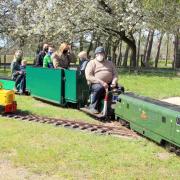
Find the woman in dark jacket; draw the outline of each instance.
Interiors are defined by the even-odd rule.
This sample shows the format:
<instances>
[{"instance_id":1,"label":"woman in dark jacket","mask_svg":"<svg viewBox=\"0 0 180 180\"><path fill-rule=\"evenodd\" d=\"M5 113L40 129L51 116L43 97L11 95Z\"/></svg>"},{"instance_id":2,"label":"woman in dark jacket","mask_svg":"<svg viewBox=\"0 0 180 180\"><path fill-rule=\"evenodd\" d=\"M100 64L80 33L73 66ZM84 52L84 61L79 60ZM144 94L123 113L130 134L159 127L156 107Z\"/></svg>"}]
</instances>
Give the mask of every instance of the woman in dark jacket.
<instances>
[{"instance_id":1,"label":"woman in dark jacket","mask_svg":"<svg viewBox=\"0 0 180 180\"><path fill-rule=\"evenodd\" d=\"M23 82L20 82L18 77L22 75L20 65L21 67L22 56L23 58L23 52L21 50L17 50L15 53L14 58L11 64L11 71L12 79L16 82L15 85L15 91L20 91L20 88L19 90L20 84Z\"/></svg>"},{"instance_id":2,"label":"woman in dark jacket","mask_svg":"<svg viewBox=\"0 0 180 180\"><path fill-rule=\"evenodd\" d=\"M15 80L16 80L17 76L19 75L21 63L23 55L23 52L21 50L17 50L15 53L13 61L11 63L11 71L12 79Z\"/></svg>"}]
</instances>

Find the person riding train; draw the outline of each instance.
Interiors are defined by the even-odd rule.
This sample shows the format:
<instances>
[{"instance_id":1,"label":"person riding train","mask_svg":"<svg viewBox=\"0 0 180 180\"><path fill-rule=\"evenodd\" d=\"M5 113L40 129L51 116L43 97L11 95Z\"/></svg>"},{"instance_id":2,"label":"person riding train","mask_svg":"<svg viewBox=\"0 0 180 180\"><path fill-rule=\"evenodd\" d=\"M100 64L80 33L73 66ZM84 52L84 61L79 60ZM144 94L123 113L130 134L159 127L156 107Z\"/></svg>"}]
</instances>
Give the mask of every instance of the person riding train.
<instances>
[{"instance_id":1,"label":"person riding train","mask_svg":"<svg viewBox=\"0 0 180 180\"><path fill-rule=\"evenodd\" d=\"M48 51L43 60L43 67L46 68L55 68L53 66L52 55L54 52L54 48L51 44L48 48Z\"/></svg>"},{"instance_id":2,"label":"person riding train","mask_svg":"<svg viewBox=\"0 0 180 180\"><path fill-rule=\"evenodd\" d=\"M39 52L36 59L35 66L40 67L44 66L43 65L43 60L46 55L47 54L49 45L46 43L43 45L43 47L42 51Z\"/></svg>"},{"instance_id":3,"label":"person riding train","mask_svg":"<svg viewBox=\"0 0 180 180\"><path fill-rule=\"evenodd\" d=\"M87 56L87 52L86 51L82 51L78 54L79 60L79 67L80 71L85 71L85 69L89 61L88 57Z\"/></svg>"},{"instance_id":4,"label":"person riding train","mask_svg":"<svg viewBox=\"0 0 180 180\"><path fill-rule=\"evenodd\" d=\"M12 81L13 79L15 81L15 85L14 89L16 92L23 93L25 92L25 84L26 86L25 79L25 73L24 73L25 71L26 61L22 61L23 55L23 54L22 50L17 50L15 53L13 61L12 60L11 65L10 69L11 67Z\"/></svg>"},{"instance_id":5,"label":"person riding train","mask_svg":"<svg viewBox=\"0 0 180 180\"><path fill-rule=\"evenodd\" d=\"M111 61L106 60L106 53L104 48L100 46L101 47L97 47L95 51L95 59L90 61L89 62L86 67L85 71L85 75L88 82L89 85L90 83L90 89L92 96L90 107L90 109L91 113L95 114L99 113L99 108L101 100L104 98L105 94L105 90L110 87L117 87L118 75L115 68L115 67Z\"/></svg>"},{"instance_id":6,"label":"person riding train","mask_svg":"<svg viewBox=\"0 0 180 180\"><path fill-rule=\"evenodd\" d=\"M71 46L66 43L62 43L59 48L59 51L58 51L52 55L53 63L54 68L61 68L68 69L70 65L70 63L76 63L76 57L71 48Z\"/></svg>"}]
</instances>

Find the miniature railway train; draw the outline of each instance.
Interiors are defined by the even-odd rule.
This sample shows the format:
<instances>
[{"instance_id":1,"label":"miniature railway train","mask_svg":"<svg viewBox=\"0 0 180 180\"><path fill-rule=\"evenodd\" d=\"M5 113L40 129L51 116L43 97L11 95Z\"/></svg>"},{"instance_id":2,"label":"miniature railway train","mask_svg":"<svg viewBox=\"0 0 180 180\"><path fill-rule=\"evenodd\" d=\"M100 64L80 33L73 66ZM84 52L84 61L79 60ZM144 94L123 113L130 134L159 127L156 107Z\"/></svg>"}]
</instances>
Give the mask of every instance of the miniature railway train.
<instances>
[{"instance_id":1,"label":"miniature railway train","mask_svg":"<svg viewBox=\"0 0 180 180\"><path fill-rule=\"evenodd\" d=\"M141 96L136 95L131 93L124 93L120 90L120 91L109 91L109 97L106 108L106 112L103 116L97 115L95 116L99 118L112 117L125 123L129 125L131 129L156 142L160 144L163 143L170 144L176 151L176 152L180 153L180 106L174 105L149 98ZM89 91L89 86L88 86L83 72L75 69L53 69L43 68L28 66L26 72L26 87L29 92L31 96L53 103L63 106L73 105L89 114L90 113L86 107L90 96ZM13 81L0 79L0 82L4 84L4 89L11 90L13 89L14 83ZM106 102L104 101L102 104L102 110L104 110ZM118 98L113 98L118 96Z\"/></svg>"}]
</instances>

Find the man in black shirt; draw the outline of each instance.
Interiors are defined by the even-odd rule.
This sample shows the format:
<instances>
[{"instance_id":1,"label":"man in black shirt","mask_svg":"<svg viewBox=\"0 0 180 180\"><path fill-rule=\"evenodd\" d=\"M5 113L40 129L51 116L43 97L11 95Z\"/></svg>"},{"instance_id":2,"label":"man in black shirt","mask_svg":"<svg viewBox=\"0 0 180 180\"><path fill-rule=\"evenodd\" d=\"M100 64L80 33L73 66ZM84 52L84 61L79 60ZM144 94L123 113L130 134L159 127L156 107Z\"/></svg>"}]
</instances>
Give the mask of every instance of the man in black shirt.
<instances>
[{"instance_id":1,"label":"man in black shirt","mask_svg":"<svg viewBox=\"0 0 180 180\"><path fill-rule=\"evenodd\" d=\"M42 67L43 65L43 60L48 51L48 44L44 44L43 46L43 50L39 52L39 53L36 60L35 66L37 66Z\"/></svg>"}]
</instances>

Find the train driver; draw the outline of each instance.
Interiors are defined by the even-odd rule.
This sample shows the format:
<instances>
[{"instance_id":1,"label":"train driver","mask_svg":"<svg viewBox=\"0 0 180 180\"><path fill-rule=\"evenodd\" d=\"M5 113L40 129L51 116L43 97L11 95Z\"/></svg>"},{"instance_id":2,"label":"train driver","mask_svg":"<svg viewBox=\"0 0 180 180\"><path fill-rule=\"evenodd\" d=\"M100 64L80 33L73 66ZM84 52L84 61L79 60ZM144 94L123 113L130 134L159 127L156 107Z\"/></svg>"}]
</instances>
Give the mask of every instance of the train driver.
<instances>
[{"instance_id":1,"label":"train driver","mask_svg":"<svg viewBox=\"0 0 180 180\"><path fill-rule=\"evenodd\" d=\"M86 79L90 85L91 95L92 93L90 108L91 113L95 114L99 113L99 108L101 100L104 98L105 92L105 88L106 90L109 86L114 87L117 85L118 76L116 71L115 67L111 61L106 60L106 55L105 50L104 48L100 46L101 47L97 47L95 51L95 59L90 61L89 62L85 70Z\"/></svg>"}]
</instances>

